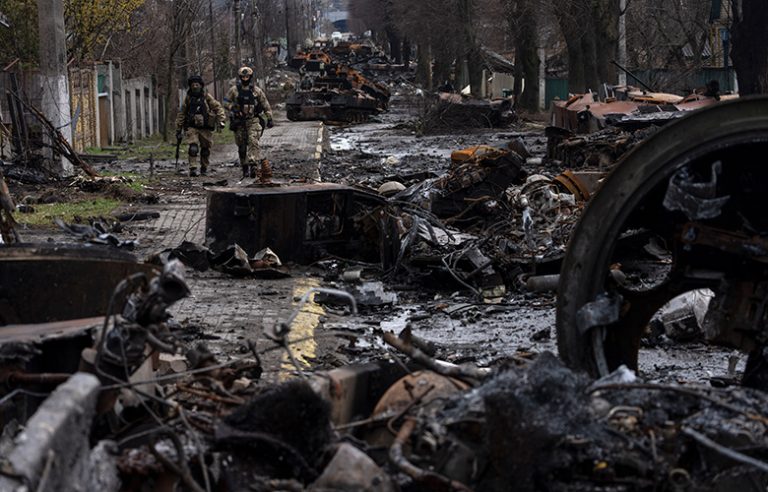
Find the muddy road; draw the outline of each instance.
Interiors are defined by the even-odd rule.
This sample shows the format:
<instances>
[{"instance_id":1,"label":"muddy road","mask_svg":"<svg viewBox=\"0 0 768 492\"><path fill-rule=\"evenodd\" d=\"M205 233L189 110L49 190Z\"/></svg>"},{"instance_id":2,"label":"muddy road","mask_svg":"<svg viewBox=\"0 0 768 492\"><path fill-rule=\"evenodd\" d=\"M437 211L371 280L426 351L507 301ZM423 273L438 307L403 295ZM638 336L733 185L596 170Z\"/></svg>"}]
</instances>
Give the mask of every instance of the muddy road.
<instances>
[{"instance_id":1,"label":"muddy road","mask_svg":"<svg viewBox=\"0 0 768 492\"><path fill-rule=\"evenodd\" d=\"M457 363L469 362L493 367L512 357L527 357L546 351L556 352L555 293L536 294L525 290L523 277L513 279L505 295L491 304L480 302L459 283L447 278L423 277L405 270L388 277L377 267L333 258L310 266L287 265L288 279L240 279L215 271L187 271L193 296L178 303L172 311L185 332L187 344L204 343L225 360L241 356L247 341L257 339L269 328L290 317L303 293L316 286L358 290L362 284L342 281L344 270L363 269L358 281L373 282L371 300L354 316L347 307L326 303L311 303L303 308L296 324L295 336L305 340L297 345L297 359L304 369L328 368L390 356L379 335L384 331L401 332L408 324L416 335L435 344L438 358ZM521 141L531 155L524 163L528 174L554 175L563 170L545 159L546 139L542 122L522 121L509 128L460 130L424 135L419 131L418 120L421 109L418 95L394 96L390 110L367 123L347 126L323 125L316 122L290 122L278 116L278 125L264 136L263 151L273 164L275 182L334 182L375 190L384 183L396 179L409 186L449 171L452 151L477 145L504 146L513 139ZM240 181L234 144L216 146L211 175L200 179L176 175L173 161L157 161L150 177L148 163L141 160L115 162L99 170L115 173L130 173L147 180L144 195L121 207L119 213L156 212L159 218L123 224L119 237L139 241L135 253L142 259L187 241L205 244L205 212L207 189L214 186L248 186ZM712 378L728 376L729 369L743 370L746 357L728 350L693 341L678 342L663 338L641 348L640 367L643 377L651 380L707 383ZM21 232L26 241L69 242L74 239L52 226L27 226ZM282 379L295 370L284 353L269 354L265 365L270 367L265 376ZM14 190L23 195L40 196L58 192L55 188L40 186ZM555 261L548 263L548 273L556 273L560 265Z\"/></svg>"},{"instance_id":2,"label":"muddy road","mask_svg":"<svg viewBox=\"0 0 768 492\"><path fill-rule=\"evenodd\" d=\"M398 302L369 316L349 317L328 326L340 327L371 336L379 330L399 331L411 322L415 333L440 347L440 357L456 362L471 361L481 365L494 365L507 357L556 350L555 315L556 295L528 293L521 282L496 305L477 304L458 283L437 288L434 284L420 284L406 275L388 286L398 294ZM327 126L327 147L320 164L320 174L323 180L357 185L375 189L396 177L406 183L415 183L428 177L448 172L452 151L477 145L504 146L513 139L520 139L531 154L526 163L526 171L530 174L555 175L564 170L546 159L546 141L543 122L523 121L509 128L475 130L423 135L418 130L419 103L418 96L393 97L392 109L373 122L351 126ZM662 338L642 345L640 359L642 377L653 381L708 383L711 378L730 377L729 370L742 371L747 357L734 351L694 341L683 342ZM367 341L363 350L357 347L353 353L371 353L376 342Z\"/></svg>"}]
</instances>

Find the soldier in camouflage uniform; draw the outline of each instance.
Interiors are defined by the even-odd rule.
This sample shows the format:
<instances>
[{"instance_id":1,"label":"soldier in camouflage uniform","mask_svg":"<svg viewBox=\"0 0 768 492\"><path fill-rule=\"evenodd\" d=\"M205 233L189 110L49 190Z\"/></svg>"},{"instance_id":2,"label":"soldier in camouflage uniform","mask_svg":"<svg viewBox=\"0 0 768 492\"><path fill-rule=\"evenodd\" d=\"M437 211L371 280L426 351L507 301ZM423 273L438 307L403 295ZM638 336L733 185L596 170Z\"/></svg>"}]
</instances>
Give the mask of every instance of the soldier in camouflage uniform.
<instances>
[{"instance_id":1,"label":"soldier in camouflage uniform","mask_svg":"<svg viewBox=\"0 0 768 492\"><path fill-rule=\"evenodd\" d=\"M231 128L235 133L235 138L238 150L243 179L249 176L256 177L257 166L260 162L259 147L259 141L264 128L273 128L273 117L270 105L263 91L253 82L253 71L248 67L242 67L238 72L238 83L230 88L225 99L225 105L230 113ZM269 173L268 165L262 167L262 172Z\"/></svg>"},{"instance_id":2,"label":"soldier in camouflage uniform","mask_svg":"<svg viewBox=\"0 0 768 492\"><path fill-rule=\"evenodd\" d=\"M199 154L201 163L200 174L206 175L208 171L210 151L213 144L212 131L217 128L223 128L225 124L226 114L221 104L204 89L204 83L202 77L198 75L194 75L188 78L189 89L176 119L176 136L178 141L185 135L189 147L188 151L189 159L189 176L197 176L197 162Z\"/></svg>"}]
</instances>

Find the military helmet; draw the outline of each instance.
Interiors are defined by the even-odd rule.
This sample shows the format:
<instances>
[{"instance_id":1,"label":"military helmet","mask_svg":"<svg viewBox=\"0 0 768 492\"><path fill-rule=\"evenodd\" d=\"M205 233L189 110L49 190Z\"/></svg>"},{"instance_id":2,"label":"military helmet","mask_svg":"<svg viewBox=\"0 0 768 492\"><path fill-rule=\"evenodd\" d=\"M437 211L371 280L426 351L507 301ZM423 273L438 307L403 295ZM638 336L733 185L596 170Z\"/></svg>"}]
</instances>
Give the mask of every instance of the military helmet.
<instances>
[{"instance_id":1,"label":"military helmet","mask_svg":"<svg viewBox=\"0 0 768 492\"><path fill-rule=\"evenodd\" d=\"M250 67L244 66L238 70L238 73L239 77L250 77L253 75L253 71Z\"/></svg>"},{"instance_id":2,"label":"military helmet","mask_svg":"<svg viewBox=\"0 0 768 492\"><path fill-rule=\"evenodd\" d=\"M205 86L202 76L198 75L193 75L188 78L188 86L190 86L194 83L198 83L202 86Z\"/></svg>"}]
</instances>

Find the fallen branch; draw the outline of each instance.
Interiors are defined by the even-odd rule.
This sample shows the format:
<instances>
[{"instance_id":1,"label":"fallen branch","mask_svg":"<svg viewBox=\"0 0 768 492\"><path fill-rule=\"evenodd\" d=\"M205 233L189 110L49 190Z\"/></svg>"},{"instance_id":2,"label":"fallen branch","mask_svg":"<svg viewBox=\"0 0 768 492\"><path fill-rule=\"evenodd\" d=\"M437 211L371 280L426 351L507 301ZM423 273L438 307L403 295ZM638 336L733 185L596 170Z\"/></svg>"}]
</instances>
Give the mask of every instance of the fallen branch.
<instances>
[{"instance_id":1,"label":"fallen branch","mask_svg":"<svg viewBox=\"0 0 768 492\"><path fill-rule=\"evenodd\" d=\"M471 382L484 379L491 374L491 370L469 366L460 366L446 362L434 359L414 346L409 342L402 340L389 331L382 335L384 341L391 346L410 357L416 362L437 373L449 377L453 377Z\"/></svg>"},{"instance_id":2,"label":"fallen branch","mask_svg":"<svg viewBox=\"0 0 768 492\"><path fill-rule=\"evenodd\" d=\"M761 461L739 452L721 445L710 439L704 435L687 427L683 427L681 430L684 434L692 438L700 444L716 452L743 464L749 465L754 467L765 473L768 473L768 463Z\"/></svg>"},{"instance_id":3,"label":"fallen branch","mask_svg":"<svg viewBox=\"0 0 768 492\"><path fill-rule=\"evenodd\" d=\"M11 93L21 104L33 114L48 132L55 150L76 166L82 170L91 177L98 177L99 175L91 166L84 162L59 130L43 115L41 111L27 102L17 94Z\"/></svg>"},{"instance_id":4,"label":"fallen branch","mask_svg":"<svg viewBox=\"0 0 768 492\"><path fill-rule=\"evenodd\" d=\"M743 415L752 420L760 422L764 424L768 424L768 418L714 397L710 395L688 388L676 386L645 383L618 383L616 384L606 384L602 385L598 384L589 388L586 393L590 394L601 391L628 390L641 390L668 391L682 394L705 400L720 407Z\"/></svg>"}]
</instances>

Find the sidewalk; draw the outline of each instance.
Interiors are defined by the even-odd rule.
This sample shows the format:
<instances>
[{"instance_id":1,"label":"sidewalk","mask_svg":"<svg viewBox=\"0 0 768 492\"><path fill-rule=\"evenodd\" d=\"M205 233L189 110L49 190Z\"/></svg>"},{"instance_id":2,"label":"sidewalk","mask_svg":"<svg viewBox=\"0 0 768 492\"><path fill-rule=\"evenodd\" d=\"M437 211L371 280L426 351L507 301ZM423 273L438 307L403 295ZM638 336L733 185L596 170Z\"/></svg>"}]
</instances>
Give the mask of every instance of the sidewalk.
<instances>
[{"instance_id":1,"label":"sidewalk","mask_svg":"<svg viewBox=\"0 0 768 492\"><path fill-rule=\"evenodd\" d=\"M200 337L214 353L225 357L239 355L239 347L248 339L258 339L263 328L288 317L294 308L294 297L303 293L306 281L303 277L273 280L239 279L215 271L199 272L187 270L192 296L176 304L172 310L175 317L186 325L200 327ZM135 207L144 210L154 210L160 213L160 218L136 224L130 228L138 235L141 248L137 255L142 256L177 246L184 240L201 244L205 244L205 185L227 179L227 186L238 187L241 171L237 159L237 149L232 144L215 148L211 155L211 176L192 178L170 175L168 179L169 188L181 187L181 191L171 192L159 191L164 203L160 205ZM275 181L308 180L319 180L319 160L322 155L324 128L320 122L290 122L278 114L275 127L266 131L261 141L263 157L271 159ZM275 352L265 360L265 368L276 369L284 364L282 352ZM316 319L303 324L304 335L314 330L318 324Z\"/></svg>"}]
</instances>

